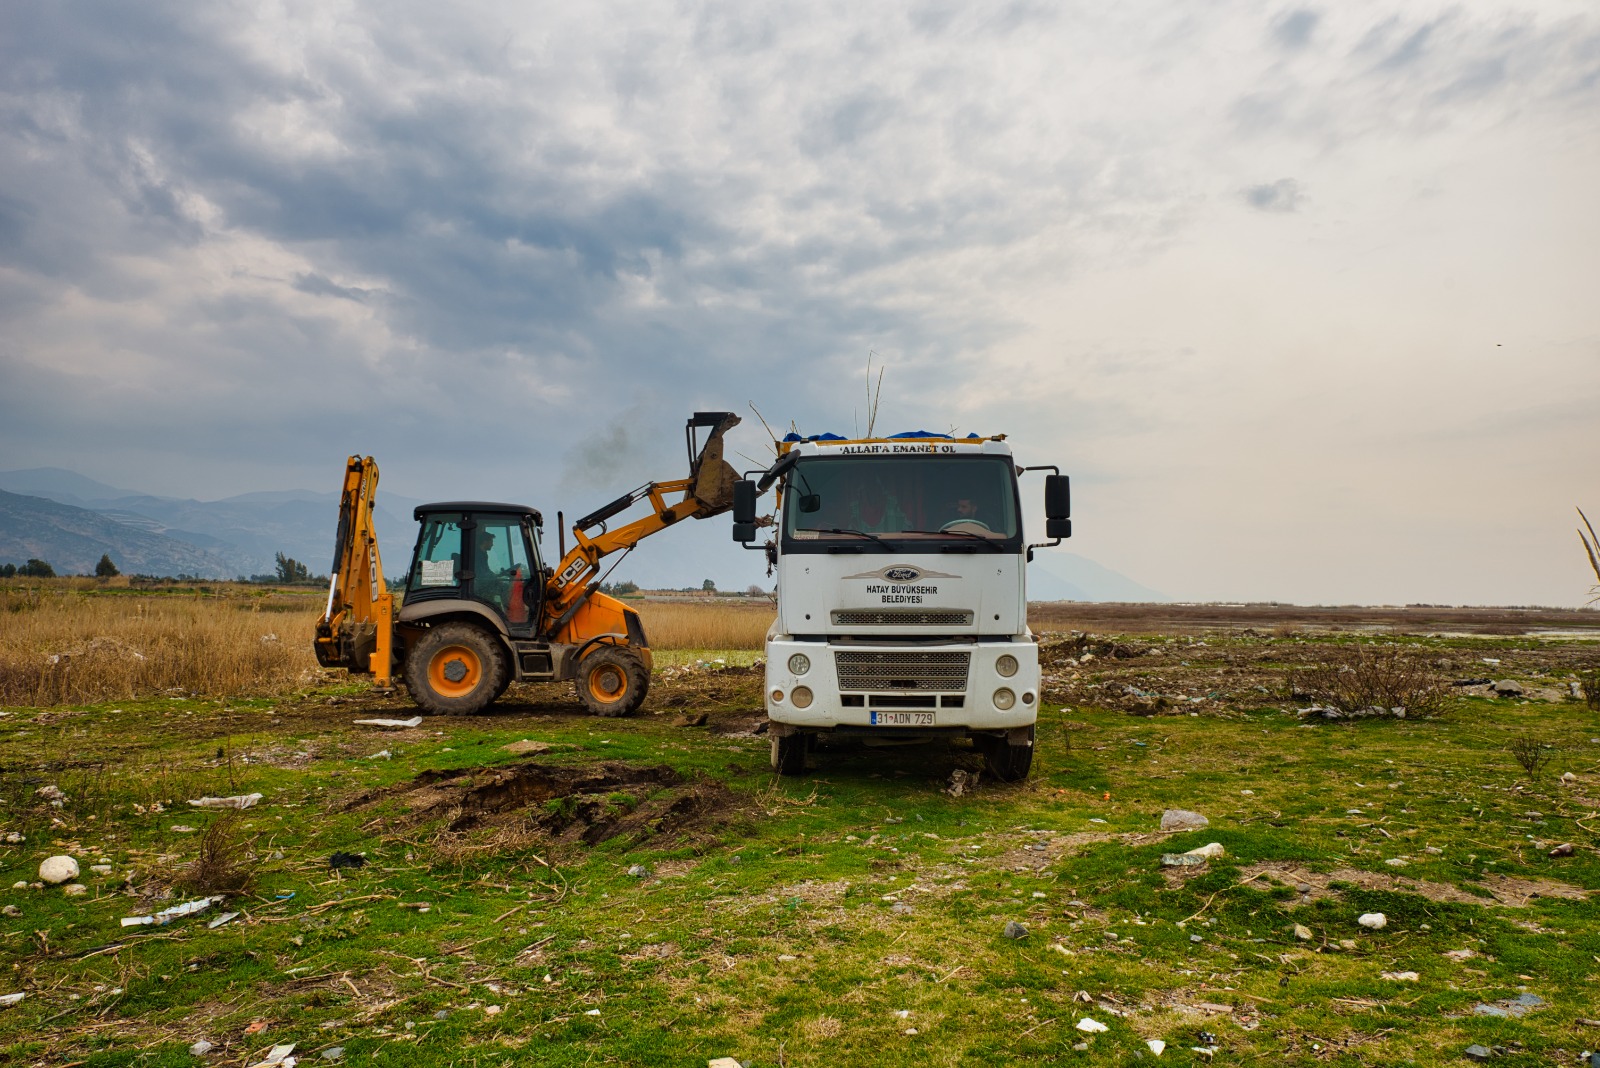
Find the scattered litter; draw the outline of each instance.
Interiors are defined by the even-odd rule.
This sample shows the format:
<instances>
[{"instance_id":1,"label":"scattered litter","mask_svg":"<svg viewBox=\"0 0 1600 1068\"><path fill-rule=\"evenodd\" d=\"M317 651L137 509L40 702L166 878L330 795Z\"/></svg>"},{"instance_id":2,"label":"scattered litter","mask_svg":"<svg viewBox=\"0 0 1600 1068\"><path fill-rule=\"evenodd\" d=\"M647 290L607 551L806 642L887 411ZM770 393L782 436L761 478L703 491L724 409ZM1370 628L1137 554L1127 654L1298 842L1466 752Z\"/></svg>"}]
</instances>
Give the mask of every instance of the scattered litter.
<instances>
[{"instance_id":1,"label":"scattered litter","mask_svg":"<svg viewBox=\"0 0 1600 1068\"><path fill-rule=\"evenodd\" d=\"M189 1053L193 1056L197 1057L202 1056L214 1048L214 1044L209 1041L201 1038L189 1047Z\"/></svg>"},{"instance_id":2,"label":"scattered litter","mask_svg":"<svg viewBox=\"0 0 1600 1068\"><path fill-rule=\"evenodd\" d=\"M401 902L398 907L415 910L421 913L425 913L431 910L431 902Z\"/></svg>"},{"instance_id":3,"label":"scattered litter","mask_svg":"<svg viewBox=\"0 0 1600 1068\"><path fill-rule=\"evenodd\" d=\"M5 844L20 844L26 841L25 836L18 832L8 832L4 837Z\"/></svg>"},{"instance_id":4,"label":"scattered litter","mask_svg":"<svg viewBox=\"0 0 1600 1068\"><path fill-rule=\"evenodd\" d=\"M1211 859L1225 856L1225 848L1219 843L1213 842L1181 854L1163 854L1160 861L1162 867L1191 867L1203 865Z\"/></svg>"},{"instance_id":5,"label":"scattered litter","mask_svg":"<svg viewBox=\"0 0 1600 1068\"><path fill-rule=\"evenodd\" d=\"M76 878L81 873L77 861L69 856L59 855L50 857L41 863L39 869L39 878L44 882L50 884L60 884Z\"/></svg>"},{"instance_id":6,"label":"scattered litter","mask_svg":"<svg viewBox=\"0 0 1600 1068\"><path fill-rule=\"evenodd\" d=\"M1386 980L1408 982L1416 982L1420 980L1419 974L1414 971L1401 971L1399 972L1381 972L1380 978Z\"/></svg>"},{"instance_id":7,"label":"scattered litter","mask_svg":"<svg viewBox=\"0 0 1600 1068\"><path fill-rule=\"evenodd\" d=\"M11 904L7 904L0 908L0 915L16 918L21 916L22 912L18 906Z\"/></svg>"},{"instance_id":8,"label":"scattered litter","mask_svg":"<svg viewBox=\"0 0 1600 1068\"><path fill-rule=\"evenodd\" d=\"M14 1006L26 997L26 992L17 992L0 996L0 1007L9 1007Z\"/></svg>"},{"instance_id":9,"label":"scattered litter","mask_svg":"<svg viewBox=\"0 0 1600 1068\"><path fill-rule=\"evenodd\" d=\"M1384 913L1379 912L1362 914L1357 921L1361 926L1375 930L1381 929L1387 925L1387 919Z\"/></svg>"},{"instance_id":10,"label":"scattered litter","mask_svg":"<svg viewBox=\"0 0 1600 1068\"><path fill-rule=\"evenodd\" d=\"M337 851L329 857L328 864L330 869L353 868L361 868L367 863L364 855L341 851Z\"/></svg>"},{"instance_id":11,"label":"scattered litter","mask_svg":"<svg viewBox=\"0 0 1600 1068\"><path fill-rule=\"evenodd\" d=\"M238 912L228 912L222 914L207 924L208 929L216 929L228 923L242 915Z\"/></svg>"},{"instance_id":12,"label":"scattered litter","mask_svg":"<svg viewBox=\"0 0 1600 1068\"><path fill-rule=\"evenodd\" d=\"M492 1016L500 1014L503 1010L502 1006L493 1004L484 1007L484 1011L485 1015Z\"/></svg>"},{"instance_id":13,"label":"scattered litter","mask_svg":"<svg viewBox=\"0 0 1600 1068\"><path fill-rule=\"evenodd\" d=\"M1536 1009L1543 1007L1545 1003L1543 999L1531 993L1523 993L1514 998L1502 999L1493 1003L1479 1003L1473 1006L1474 1014L1504 1018L1519 1018Z\"/></svg>"},{"instance_id":14,"label":"scattered litter","mask_svg":"<svg viewBox=\"0 0 1600 1068\"><path fill-rule=\"evenodd\" d=\"M423 719L420 715L404 720L378 718L352 721L354 725L379 727L389 729L397 729L414 728L422 725Z\"/></svg>"},{"instance_id":15,"label":"scattered litter","mask_svg":"<svg viewBox=\"0 0 1600 1068\"><path fill-rule=\"evenodd\" d=\"M49 802L61 802L66 800L66 795L54 783L36 788L35 795Z\"/></svg>"},{"instance_id":16,"label":"scattered litter","mask_svg":"<svg viewBox=\"0 0 1600 1068\"><path fill-rule=\"evenodd\" d=\"M1464 1056L1471 1060L1478 1062L1487 1062L1493 1055L1491 1050L1479 1044L1474 1044L1467 1047L1464 1052Z\"/></svg>"},{"instance_id":17,"label":"scattered litter","mask_svg":"<svg viewBox=\"0 0 1600 1068\"><path fill-rule=\"evenodd\" d=\"M943 792L953 798L958 798L964 795L969 788L971 775L963 769L956 769L951 772L949 780Z\"/></svg>"},{"instance_id":18,"label":"scattered litter","mask_svg":"<svg viewBox=\"0 0 1600 1068\"><path fill-rule=\"evenodd\" d=\"M1028 934L1027 928L1023 925L1015 921L1008 921L1003 930L1004 937L1015 940L1025 938Z\"/></svg>"},{"instance_id":19,"label":"scattered litter","mask_svg":"<svg viewBox=\"0 0 1600 1068\"><path fill-rule=\"evenodd\" d=\"M280 901L284 901L292 899L296 896L296 892L287 892L289 893L279 894L275 896L274 900Z\"/></svg>"},{"instance_id":20,"label":"scattered litter","mask_svg":"<svg viewBox=\"0 0 1600 1068\"><path fill-rule=\"evenodd\" d=\"M187 802L192 806L203 808L223 808L240 810L250 808L263 799L264 794L258 793L225 797L203 797L199 799L192 799Z\"/></svg>"},{"instance_id":21,"label":"scattered litter","mask_svg":"<svg viewBox=\"0 0 1600 1068\"><path fill-rule=\"evenodd\" d=\"M1108 1031L1108 1026L1090 1018L1085 1017L1076 1024L1076 1029L1086 1033L1099 1033Z\"/></svg>"},{"instance_id":22,"label":"scattered litter","mask_svg":"<svg viewBox=\"0 0 1600 1068\"><path fill-rule=\"evenodd\" d=\"M585 1010L584 1015L589 1016L600 1016L602 1012L598 1009Z\"/></svg>"},{"instance_id":23,"label":"scattered litter","mask_svg":"<svg viewBox=\"0 0 1600 1068\"><path fill-rule=\"evenodd\" d=\"M787 954L781 954L776 957L778 962L783 963L793 962L798 959L795 955Z\"/></svg>"},{"instance_id":24,"label":"scattered litter","mask_svg":"<svg viewBox=\"0 0 1600 1068\"><path fill-rule=\"evenodd\" d=\"M501 747L502 751L518 755L534 754L547 751L553 747L549 744L538 740L525 739L510 743Z\"/></svg>"},{"instance_id":25,"label":"scattered litter","mask_svg":"<svg viewBox=\"0 0 1600 1068\"><path fill-rule=\"evenodd\" d=\"M1149 1039L1146 1044L1154 1056L1160 1057L1167 1045L1162 1039Z\"/></svg>"},{"instance_id":26,"label":"scattered litter","mask_svg":"<svg viewBox=\"0 0 1600 1068\"><path fill-rule=\"evenodd\" d=\"M251 1022L246 1028L244 1033L247 1035L257 1034L265 1030L268 1025L267 1021L263 1019L258 1019Z\"/></svg>"},{"instance_id":27,"label":"scattered litter","mask_svg":"<svg viewBox=\"0 0 1600 1068\"><path fill-rule=\"evenodd\" d=\"M707 1061L707 1068L742 1068L741 1062L734 1058L730 1057L720 1057Z\"/></svg>"},{"instance_id":28,"label":"scattered litter","mask_svg":"<svg viewBox=\"0 0 1600 1068\"><path fill-rule=\"evenodd\" d=\"M1446 951L1443 955L1447 958L1457 962L1463 962L1477 956L1476 951L1468 948Z\"/></svg>"},{"instance_id":29,"label":"scattered litter","mask_svg":"<svg viewBox=\"0 0 1600 1068\"><path fill-rule=\"evenodd\" d=\"M1570 843L1562 843L1549 850L1548 856L1553 857L1560 857L1569 856L1574 853L1574 846Z\"/></svg>"},{"instance_id":30,"label":"scattered litter","mask_svg":"<svg viewBox=\"0 0 1600 1068\"><path fill-rule=\"evenodd\" d=\"M1568 771L1563 773L1560 779L1561 782L1569 784L1577 781L1576 775L1572 772Z\"/></svg>"},{"instance_id":31,"label":"scattered litter","mask_svg":"<svg viewBox=\"0 0 1600 1068\"><path fill-rule=\"evenodd\" d=\"M629 867L626 874L631 877L643 879L649 878L654 874L652 869L644 865L635 864Z\"/></svg>"},{"instance_id":32,"label":"scattered litter","mask_svg":"<svg viewBox=\"0 0 1600 1068\"><path fill-rule=\"evenodd\" d=\"M1293 930L1294 937L1298 940L1303 941L1311 941L1314 937L1312 932L1307 928L1300 924L1295 924Z\"/></svg>"},{"instance_id":33,"label":"scattered litter","mask_svg":"<svg viewBox=\"0 0 1600 1068\"><path fill-rule=\"evenodd\" d=\"M293 1068L297 1060L291 1056L295 1047L294 1043L273 1046L265 1059L250 1067L253 1068Z\"/></svg>"},{"instance_id":34,"label":"scattered litter","mask_svg":"<svg viewBox=\"0 0 1600 1068\"><path fill-rule=\"evenodd\" d=\"M340 1046L335 1046L324 1050L320 1056L323 1061L334 1062L341 1060L344 1054L344 1047Z\"/></svg>"},{"instance_id":35,"label":"scattered litter","mask_svg":"<svg viewBox=\"0 0 1600 1068\"><path fill-rule=\"evenodd\" d=\"M185 834L194 833L196 829L192 826L179 824L181 825L171 825L170 830L175 833Z\"/></svg>"},{"instance_id":36,"label":"scattered litter","mask_svg":"<svg viewBox=\"0 0 1600 1068\"><path fill-rule=\"evenodd\" d=\"M369 760L382 759L388 759L392 758L392 754L389 750L385 749L364 758Z\"/></svg>"},{"instance_id":37,"label":"scattered litter","mask_svg":"<svg viewBox=\"0 0 1600 1068\"><path fill-rule=\"evenodd\" d=\"M909 1019L911 1014L910 1010L902 1009L900 1010L895 1010L893 1014L900 1019Z\"/></svg>"},{"instance_id":38,"label":"scattered litter","mask_svg":"<svg viewBox=\"0 0 1600 1068\"><path fill-rule=\"evenodd\" d=\"M1385 864L1392 867L1404 867L1408 865L1409 861L1403 857L1390 858L1385 860Z\"/></svg>"},{"instance_id":39,"label":"scattered litter","mask_svg":"<svg viewBox=\"0 0 1600 1068\"><path fill-rule=\"evenodd\" d=\"M87 893L87 887L80 883L70 883L63 887L63 893L67 896L80 896Z\"/></svg>"},{"instance_id":40,"label":"scattered litter","mask_svg":"<svg viewBox=\"0 0 1600 1068\"><path fill-rule=\"evenodd\" d=\"M202 898L183 903L150 915L123 917L120 921L121 926L126 927L145 925L165 925L176 919L197 913L224 899L220 896Z\"/></svg>"}]
</instances>

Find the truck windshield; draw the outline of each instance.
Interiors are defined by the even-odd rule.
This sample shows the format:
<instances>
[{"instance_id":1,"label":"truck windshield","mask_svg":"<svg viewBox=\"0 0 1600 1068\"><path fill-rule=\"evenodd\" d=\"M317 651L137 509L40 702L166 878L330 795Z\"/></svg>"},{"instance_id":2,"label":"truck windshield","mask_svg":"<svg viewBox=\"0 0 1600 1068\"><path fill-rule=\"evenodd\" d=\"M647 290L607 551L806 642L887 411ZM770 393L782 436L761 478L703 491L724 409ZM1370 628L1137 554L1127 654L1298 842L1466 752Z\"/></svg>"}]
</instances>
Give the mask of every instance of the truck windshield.
<instances>
[{"instance_id":1,"label":"truck windshield","mask_svg":"<svg viewBox=\"0 0 1600 1068\"><path fill-rule=\"evenodd\" d=\"M785 536L796 541L893 540L1005 540L1018 536L1018 524L1014 469L1004 457L863 457L808 457L799 461L787 479L783 507Z\"/></svg>"}]
</instances>

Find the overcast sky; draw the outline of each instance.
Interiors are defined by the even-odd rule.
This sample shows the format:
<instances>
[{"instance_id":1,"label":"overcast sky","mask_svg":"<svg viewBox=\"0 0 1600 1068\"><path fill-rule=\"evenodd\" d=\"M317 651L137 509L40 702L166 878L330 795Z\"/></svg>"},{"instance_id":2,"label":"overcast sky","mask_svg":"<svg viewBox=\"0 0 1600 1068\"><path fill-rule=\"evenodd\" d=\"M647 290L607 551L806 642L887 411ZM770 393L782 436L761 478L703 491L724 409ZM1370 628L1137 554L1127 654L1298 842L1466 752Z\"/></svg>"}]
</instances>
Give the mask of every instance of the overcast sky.
<instances>
[{"instance_id":1,"label":"overcast sky","mask_svg":"<svg viewBox=\"0 0 1600 1068\"><path fill-rule=\"evenodd\" d=\"M0 467L65 466L116 485L204 500L256 489L335 489L345 454L376 454L388 487L418 499L481 496L583 512L643 480L680 477L682 420L694 409L731 408L747 416L733 443L754 461L769 455L751 408L808 432L864 428L867 359L886 368L877 427L1008 433L1023 463L1057 463L1075 476L1076 551L1180 599L1581 604L1590 581L1572 506L1600 510L1600 13L1591 1L1285 4L838 3L113 3L12 1L0 37ZM726 539L725 520L692 536Z\"/></svg>"}]
</instances>

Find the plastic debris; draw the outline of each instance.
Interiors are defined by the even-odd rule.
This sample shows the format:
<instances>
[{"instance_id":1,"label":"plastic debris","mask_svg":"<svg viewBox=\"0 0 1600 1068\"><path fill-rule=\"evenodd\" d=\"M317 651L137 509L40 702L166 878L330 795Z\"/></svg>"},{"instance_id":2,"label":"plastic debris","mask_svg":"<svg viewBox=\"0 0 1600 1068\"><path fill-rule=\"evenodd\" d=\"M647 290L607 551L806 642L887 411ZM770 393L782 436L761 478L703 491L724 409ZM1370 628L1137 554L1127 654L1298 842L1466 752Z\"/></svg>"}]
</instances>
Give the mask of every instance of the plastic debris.
<instances>
[{"instance_id":1,"label":"plastic debris","mask_svg":"<svg viewBox=\"0 0 1600 1068\"><path fill-rule=\"evenodd\" d=\"M341 1060L344 1054L344 1047L340 1046L335 1046L324 1050L320 1056L323 1061L334 1062Z\"/></svg>"},{"instance_id":2,"label":"plastic debris","mask_svg":"<svg viewBox=\"0 0 1600 1068\"><path fill-rule=\"evenodd\" d=\"M207 925L208 929L216 929L228 923L237 918L241 914L238 912L226 912L211 921Z\"/></svg>"},{"instance_id":3,"label":"plastic debris","mask_svg":"<svg viewBox=\"0 0 1600 1068\"><path fill-rule=\"evenodd\" d=\"M202 808L221 808L241 810L250 808L263 799L264 794L258 793L225 797L214 797L208 796L187 801L189 805Z\"/></svg>"},{"instance_id":4,"label":"plastic debris","mask_svg":"<svg viewBox=\"0 0 1600 1068\"><path fill-rule=\"evenodd\" d=\"M39 865L39 877L43 882L51 884L61 884L76 878L81 873L77 861L69 856L59 855L48 858Z\"/></svg>"},{"instance_id":5,"label":"plastic debris","mask_svg":"<svg viewBox=\"0 0 1600 1068\"><path fill-rule=\"evenodd\" d=\"M1166 1047L1166 1043L1160 1039L1148 1039L1146 1044L1154 1056L1160 1057Z\"/></svg>"},{"instance_id":6,"label":"plastic debris","mask_svg":"<svg viewBox=\"0 0 1600 1068\"><path fill-rule=\"evenodd\" d=\"M1375 930L1381 929L1386 926L1387 920L1385 914L1380 912L1362 914L1357 921L1361 926Z\"/></svg>"},{"instance_id":7,"label":"plastic debris","mask_svg":"<svg viewBox=\"0 0 1600 1068\"><path fill-rule=\"evenodd\" d=\"M365 758L370 760L379 759L389 759L392 757L392 753L388 750L384 749Z\"/></svg>"},{"instance_id":8,"label":"plastic debris","mask_svg":"<svg viewBox=\"0 0 1600 1068\"><path fill-rule=\"evenodd\" d=\"M1551 857L1563 857L1572 855L1574 852L1574 846L1570 843L1562 843L1549 850L1547 855Z\"/></svg>"},{"instance_id":9,"label":"plastic debris","mask_svg":"<svg viewBox=\"0 0 1600 1068\"><path fill-rule=\"evenodd\" d=\"M354 725L378 727L388 729L399 729L414 728L422 725L423 719L420 715L405 720L380 718L359 720L353 721Z\"/></svg>"},{"instance_id":10,"label":"plastic debris","mask_svg":"<svg viewBox=\"0 0 1600 1068\"><path fill-rule=\"evenodd\" d=\"M198 1057L204 1055L214 1048L214 1044L209 1041L201 1038L189 1047L189 1051L190 1055Z\"/></svg>"},{"instance_id":11,"label":"plastic debris","mask_svg":"<svg viewBox=\"0 0 1600 1068\"><path fill-rule=\"evenodd\" d=\"M0 996L0 1007L10 1007L16 1005L26 997L26 992L17 992Z\"/></svg>"},{"instance_id":12,"label":"plastic debris","mask_svg":"<svg viewBox=\"0 0 1600 1068\"><path fill-rule=\"evenodd\" d=\"M1109 1030L1106 1025L1087 1017L1085 1017L1076 1024L1076 1029L1086 1033L1100 1033Z\"/></svg>"},{"instance_id":13,"label":"plastic debris","mask_svg":"<svg viewBox=\"0 0 1600 1068\"><path fill-rule=\"evenodd\" d=\"M254 1064L250 1068L294 1068L297 1059L291 1056L295 1047L294 1043L272 1046L265 1059Z\"/></svg>"},{"instance_id":14,"label":"plastic debris","mask_svg":"<svg viewBox=\"0 0 1600 1068\"><path fill-rule=\"evenodd\" d=\"M150 915L123 917L120 921L121 926L126 927L145 925L166 925L177 919L200 912L224 899L219 896L198 899L183 903Z\"/></svg>"}]
</instances>

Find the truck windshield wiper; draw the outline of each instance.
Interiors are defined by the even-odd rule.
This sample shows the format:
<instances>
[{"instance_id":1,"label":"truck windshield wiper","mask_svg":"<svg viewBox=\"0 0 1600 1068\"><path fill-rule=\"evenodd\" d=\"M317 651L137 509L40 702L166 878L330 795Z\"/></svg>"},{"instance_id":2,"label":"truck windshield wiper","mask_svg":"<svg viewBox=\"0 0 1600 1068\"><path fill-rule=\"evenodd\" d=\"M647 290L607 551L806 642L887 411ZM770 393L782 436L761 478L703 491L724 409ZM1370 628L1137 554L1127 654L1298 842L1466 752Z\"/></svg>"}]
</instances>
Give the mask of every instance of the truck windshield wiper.
<instances>
[{"instance_id":1,"label":"truck windshield wiper","mask_svg":"<svg viewBox=\"0 0 1600 1068\"><path fill-rule=\"evenodd\" d=\"M820 528L817 533L853 535L869 539L892 549L884 539L875 534L854 529L844 528Z\"/></svg>"},{"instance_id":2,"label":"truck windshield wiper","mask_svg":"<svg viewBox=\"0 0 1600 1068\"><path fill-rule=\"evenodd\" d=\"M934 535L943 537L956 536L964 537L975 540L999 551L1001 547L996 540L970 531L954 530L942 530L938 531L924 530L908 530L901 533L915 534Z\"/></svg>"}]
</instances>

